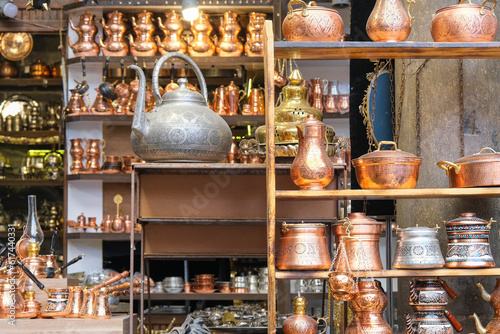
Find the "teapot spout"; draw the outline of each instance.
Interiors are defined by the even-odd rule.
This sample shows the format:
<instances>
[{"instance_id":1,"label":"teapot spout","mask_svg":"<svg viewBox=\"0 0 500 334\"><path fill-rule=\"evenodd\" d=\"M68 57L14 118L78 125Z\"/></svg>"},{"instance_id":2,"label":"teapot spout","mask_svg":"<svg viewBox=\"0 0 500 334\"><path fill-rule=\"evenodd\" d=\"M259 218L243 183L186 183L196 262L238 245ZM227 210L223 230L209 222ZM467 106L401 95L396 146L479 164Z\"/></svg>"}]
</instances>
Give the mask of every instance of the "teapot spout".
<instances>
[{"instance_id":1,"label":"teapot spout","mask_svg":"<svg viewBox=\"0 0 500 334\"><path fill-rule=\"evenodd\" d=\"M135 70L138 75L139 79L139 87L133 121L132 126L132 130L140 139L144 139L148 132L148 124L146 119L145 102L145 98L146 82L145 75L141 68L135 65L131 65L127 67L134 70Z\"/></svg>"},{"instance_id":2,"label":"teapot spout","mask_svg":"<svg viewBox=\"0 0 500 334\"><path fill-rule=\"evenodd\" d=\"M481 295L484 300L488 302L490 302L491 298L491 296L485 289L479 281L476 285L480 290Z\"/></svg>"},{"instance_id":3,"label":"teapot spout","mask_svg":"<svg viewBox=\"0 0 500 334\"><path fill-rule=\"evenodd\" d=\"M474 318L475 323L477 332L480 334L486 334L487 332L485 328L483 327L479 318L475 312L471 317Z\"/></svg>"},{"instance_id":4,"label":"teapot spout","mask_svg":"<svg viewBox=\"0 0 500 334\"><path fill-rule=\"evenodd\" d=\"M416 334L416 332L414 328L413 327L413 321L411 317L407 312L405 315L406 320L405 333L406 334Z\"/></svg>"}]
</instances>

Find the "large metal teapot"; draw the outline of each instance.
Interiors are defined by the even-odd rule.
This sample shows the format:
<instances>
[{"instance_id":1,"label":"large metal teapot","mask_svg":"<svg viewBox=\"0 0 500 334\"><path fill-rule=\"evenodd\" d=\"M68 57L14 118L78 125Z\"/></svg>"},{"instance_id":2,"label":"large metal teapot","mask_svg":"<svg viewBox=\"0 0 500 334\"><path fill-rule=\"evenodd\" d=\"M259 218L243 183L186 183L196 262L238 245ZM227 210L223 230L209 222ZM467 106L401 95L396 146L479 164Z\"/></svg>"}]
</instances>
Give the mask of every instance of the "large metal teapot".
<instances>
[{"instance_id":1,"label":"large metal teapot","mask_svg":"<svg viewBox=\"0 0 500 334\"><path fill-rule=\"evenodd\" d=\"M136 155L148 162L219 162L225 159L230 150L232 139L232 133L224 119L208 108L207 101L207 90L205 81L199 68L189 57L180 53L170 53L161 57L154 67L152 78L153 91L156 104L156 108L146 114L145 107L145 96L146 82L144 73L138 66L132 65L128 66L137 72L139 77L139 89L132 127L131 140L132 147ZM202 94L190 90L186 87L187 81L184 77L178 80L179 88L173 91L167 92L161 97L159 90L158 79L159 72L163 63L170 58L180 58L193 67L199 82Z\"/></svg>"}]
</instances>

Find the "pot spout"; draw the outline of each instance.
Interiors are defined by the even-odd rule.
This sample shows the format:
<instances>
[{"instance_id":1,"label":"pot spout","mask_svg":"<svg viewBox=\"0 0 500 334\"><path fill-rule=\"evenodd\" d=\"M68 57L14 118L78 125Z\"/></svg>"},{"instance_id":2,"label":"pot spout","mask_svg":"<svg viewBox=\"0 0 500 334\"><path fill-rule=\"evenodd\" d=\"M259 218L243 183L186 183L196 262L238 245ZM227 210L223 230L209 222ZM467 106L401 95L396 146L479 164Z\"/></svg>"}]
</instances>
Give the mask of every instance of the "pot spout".
<instances>
[{"instance_id":1,"label":"pot spout","mask_svg":"<svg viewBox=\"0 0 500 334\"><path fill-rule=\"evenodd\" d=\"M476 285L480 290L481 295L484 300L488 302L490 302L491 298L491 296L485 289L479 281Z\"/></svg>"},{"instance_id":2,"label":"pot spout","mask_svg":"<svg viewBox=\"0 0 500 334\"><path fill-rule=\"evenodd\" d=\"M476 327L476 331L477 330L479 334L486 334L487 332L485 328L483 327L479 318L475 312L471 317L474 318L475 323Z\"/></svg>"},{"instance_id":3,"label":"pot spout","mask_svg":"<svg viewBox=\"0 0 500 334\"><path fill-rule=\"evenodd\" d=\"M145 98L146 82L145 75L141 68L135 65L131 65L127 67L134 70L135 70L139 77L139 89L137 97L136 108L134 114L132 126L132 130L140 139L144 139L148 132L148 124L146 119L145 102Z\"/></svg>"}]
</instances>

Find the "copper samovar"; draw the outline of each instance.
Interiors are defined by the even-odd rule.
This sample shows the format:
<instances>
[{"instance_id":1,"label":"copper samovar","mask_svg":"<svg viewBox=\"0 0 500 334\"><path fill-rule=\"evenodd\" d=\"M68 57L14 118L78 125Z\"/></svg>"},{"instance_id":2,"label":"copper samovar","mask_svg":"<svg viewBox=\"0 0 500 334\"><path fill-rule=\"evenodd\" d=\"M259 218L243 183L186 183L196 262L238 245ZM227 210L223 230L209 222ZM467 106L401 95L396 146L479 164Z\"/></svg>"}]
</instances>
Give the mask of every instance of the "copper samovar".
<instances>
[{"instance_id":1,"label":"copper samovar","mask_svg":"<svg viewBox=\"0 0 500 334\"><path fill-rule=\"evenodd\" d=\"M180 15L173 11L165 14L166 18L165 23L162 22L161 17L158 17L158 25L165 35L165 37L162 42L160 37L156 35L156 41L159 50L162 55L172 52L186 53L187 47L186 43L182 40L181 36L183 31Z\"/></svg>"},{"instance_id":2,"label":"copper samovar","mask_svg":"<svg viewBox=\"0 0 500 334\"><path fill-rule=\"evenodd\" d=\"M231 11L229 11L224 13L220 20L219 32L222 37L219 41L216 42L217 45L216 48L218 55L222 57L235 57L240 56L243 51L243 44L238 39L238 35L241 30L241 27L237 21L238 15Z\"/></svg>"},{"instance_id":3,"label":"copper samovar","mask_svg":"<svg viewBox=\"0 0 500 334\"><path fill-rule=\"evenodd\" d=\"M101 36L99 36L99 45L101 46L102 52L104 56L109 56L122 57L126 56L129 51L129 46L124 39L124 35L127 29L124 22L123 14L116 10L112 12L107 14L108 19L106 24L103 17L101 22L107 39L104 42Z\"/></svg>"},{"instance_id":4,"label":"copper samovar","mask_svg":"<svg viewBox=\"0 0 500 334\"><path fill-rule=\"evenodd\" d=\"M489 302L494 309L494 316L492 320L488 324L485 329L482 325L476 313L474 313L472 317L474 318L476 324L476 328L479 334L500 334L500 278L497 278L496 286L492 293L490 294L485 290L481 283L476 283L481 292L481 295L485 301Z\"/></svg>"},{"instance_id":5,"label":"copper samovar","mask_svg":"<svg viewBox=\"0 0 500 334\"><path fill-rule=\"evenodd\" d=\"M150 57L154 56L157 51L157 46L152 37L155 29L152 19L152 13L145 10L144 9L141 13L137 14L137 20L135 16L132 19L133 28L136 35L135 42L133 36L129 35L130 46L131 48L131 52L133 56Z\"/></svg>"},{"instance_id":6,"label":"copper samovar","mask_svg":"<svg viewBox=\"0 0 500 334\"><path fill-rule=\"evenodd\" d=\"M75 27L72 20L69 18L70 26L71 28L78 33L78 40L74 45L68 35L68 45L72 48L73 52L76 57L91 56L96 56L100 53L99 45L95 41L95 36L97 32L97 28L94 21L95 15L88 12L86 12L80 16L80 20L79 25Z\"/></svg>"},{"instance_id":7,"label":"copper samovar","mask_svg":"<svg viewBox=\"0 0 500 334\"><path fill-rule=\"evenodd\" d=\"M244 46L245 54L250 57L259 57L263 55L263 30L264 24L266 17L266 13L260 13L252 12L248 14L249 16L249 22L246 29L247 29L246 41Z\"/></svg>"},{"instance_id":8,"label":"copper samovar","mask_svg":"<svg viewBox=\"0 0 500 334\"><path fill-rule=\"evenodd\" d=\"M189 42L188 47L188 51L190 56L197 57L205 57L212 56L215 51L215 47L214 43L210 40L210 35L213 30L212 24L211 24L209 19L209 15L200 11L199 16L196 20L192 22L191 29L193 35L193 39Z\"/></svg>"}]
</instances>

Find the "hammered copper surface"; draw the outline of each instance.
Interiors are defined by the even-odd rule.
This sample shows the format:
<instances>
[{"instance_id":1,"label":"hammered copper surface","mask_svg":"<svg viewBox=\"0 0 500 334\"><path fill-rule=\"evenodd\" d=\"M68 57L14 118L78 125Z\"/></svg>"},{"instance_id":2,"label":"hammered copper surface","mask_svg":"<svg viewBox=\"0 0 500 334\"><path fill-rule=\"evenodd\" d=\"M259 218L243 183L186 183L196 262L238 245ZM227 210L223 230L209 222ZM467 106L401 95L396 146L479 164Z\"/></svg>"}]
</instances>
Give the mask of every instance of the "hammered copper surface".
<instances>
[{"instance_id":1,"label":"hammered copper surface","mask_svg":"<svg viewBox=\"0 0 500 334\"><path fill-rule=\"evenodd\" d=\"M80 21L76 27L71 19L69 19L70 27L78 33L78 38L77 42L73 44L69 36L67 37L67 41L69 46L73 51L75 57L92 56L90 57L99 55L100 50L99 46L95 41L95 37L98 30L95 24L94 19L95 15L87 11L80 16Z\"/></svg>"},{"instance_id":2,"label":"hammered copper surface","mask_svg":"<svg viewBox=\"0 0 500 334\"><path fill-rule=\"evenodd\" d=\"M219 31L220 35L222 36L220 40L217 40L216 44L216 48L217 54L221 57L237 57L241 55L244 47L242 42L238 39L241 28L240 24L238 22L238 14L232 11L228 11L223 14L220 20Z\"/></svg>"},{"instance_id":3,"label":"hammered copper surface","mask_svg":"<svg viewBox=\"0 0 500 334\"><path fill-rule=\"evenodd\" d=\"M402 3L402 0L377 0L375 4L374 8L369 17L366 26L367 33L371 40L375 42L400 42L406 40L411 31L411 20Z\"/></svg>"},{"instance_id":4,"label":"hammered copper surface","mask_svg":"<svg viewBox=\"0 0 500 334\"><path fill-rule=\"evenodd\" d=\"M145 10L137 14L137 19L134 15L132 18L132 23L134 32L136 36L135 41L133 35L129 35L130 51L133 56L147 57L151 57L155 55L158 49L156 44L152 37L155 30L155 27L152 20L152 13Z\"/></svg>"},{"instance_id":5,"label":"hammered copper surface","mask_svg":"<svg viewBox=\"0 0 500 334\"><path fill-rule=\"evenodd\" d=\"M99 35L98 39L103 55L106 56L123 57L127 55L129 51L129 47L128 43L124 40L124 35L127 29L124 21L123 14L116 10L112 12L107 14L108 20L106 23L103 17L101 21L103 28L104 32L106 36L106 40L104 42L102 36Z\"/></svg>"},{"instance_id":6,"label":"hammered copper surface","mask_svg":"<svg viewBox=\"0 0 500 334\"><path fill-rule=\"evenodd\" d=\"M163 42L159 36L155 36L157 45L159 50L162 55L166 54L170 52L178 52L184 54L187 50L187 46L185 42L181 37L183 30L183 28L180 15L173 10L171 12L165 13L165 23L163 23L161 17L158 17L158 26L163 32L165 36Z\"/></svg>"},{"instance_id":7,"label":"hammered copper surface","mask_svg":"<svg viewBox=\"0 0 500 334\"><path fill-rule=\"evenodd\" d=\"M263 44L263 32L264 24L266 17L266 13L261 13L251 12L248 14L249 20L248 24L246 28L247 32L246 37L246 41L244 46L245 54L250 57L258 57L263 56L264 45Z\"/></svg>"},{"instance_id":8,"label":"hammered copper surface","mask_svg":"<svg viewBox=\"0 0 500 334\"><path fill-rule=\"evenodd\" d=\"M190 56L197 57L205 57L212 56L215 51L215 45L210 38L210 34L213 32L213 27L209 19L209 15L200 11L198 18L192 22L191 27L191 31L193 35L193 39L188 43L188 51Z\"/></svg>"}]
</instances>

